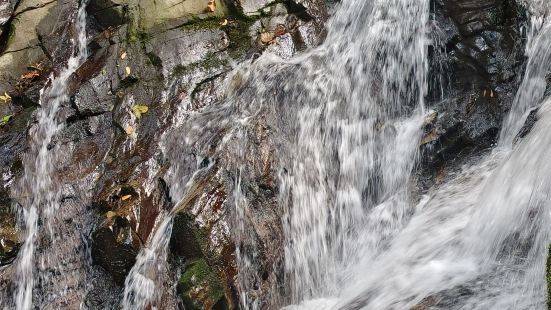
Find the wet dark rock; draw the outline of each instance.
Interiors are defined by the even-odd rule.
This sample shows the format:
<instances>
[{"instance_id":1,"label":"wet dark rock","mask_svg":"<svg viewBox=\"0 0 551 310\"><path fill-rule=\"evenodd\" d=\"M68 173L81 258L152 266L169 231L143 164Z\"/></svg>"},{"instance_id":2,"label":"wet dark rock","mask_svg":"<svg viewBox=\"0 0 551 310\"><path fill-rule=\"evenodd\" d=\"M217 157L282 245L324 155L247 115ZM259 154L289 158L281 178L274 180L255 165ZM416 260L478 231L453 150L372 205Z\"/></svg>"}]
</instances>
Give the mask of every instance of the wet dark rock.
<instances>
[{"instance_id":1,"label":"wet dark rock","mask_svg":"<svg viewBox=\"0 0 551 310\"><path fill-rule=\"evenodd\" d=\"M534 108L529 114L523 126L519 132L516 136L514 140L515 145L520 139L522 139L528 135L531 131L533 127L538 120L538 114L539 108Z\"/></svg>"},{"instance_id":2,"label":"wet dark rock","mask_svg":"<svg viewBox=\"0 0 551 310\"><path fill-rule=\"evenodd\" d=\"M123 284L126 276L135 262L138 249L129 244L125 244L128 238L131 238L131 231L128 226L128 224L123 218L117 217L114 221L113 227L104 227L97 230L92 237L93 241L92 256L94 263L99 265L106 269L113 277L118 284Z\"/></svg>"},{"instance_id":3,"label":"wet dark rock","mask_svg":"<svg viewBox=\"0 0 551 310\"><path fill-rule=\"evenodd\" d=\"M488 0L472 1L438 0L435 8L436 21L442 31L435 37L435 42L442 42L433 46L431 70L437 74L447 73L447 79L438 81L431 80L430 106L438 115L433 124L425 129L425 136L423 140L423 166L430 170L473 150L483 150L492 146L496 141L503 118L513 101L515 91L522 69L524 47L522 42L521 29L525 22L524 10L512 0Z\"/></svg>"},{"instance_id":4,"label":"wet dark rock","mask_svg":"<svg viewBox=\"0 0 551 310\"><path fill-rule=\"evenodd\" d=\"M100 0L91 0L87 7L87 13L94 17L96 21L103 29L114 26L118 26L128 22L128 17L126 13L129 8L123 4L125 3L120 1Z\"/></svg>"}]
</instances>

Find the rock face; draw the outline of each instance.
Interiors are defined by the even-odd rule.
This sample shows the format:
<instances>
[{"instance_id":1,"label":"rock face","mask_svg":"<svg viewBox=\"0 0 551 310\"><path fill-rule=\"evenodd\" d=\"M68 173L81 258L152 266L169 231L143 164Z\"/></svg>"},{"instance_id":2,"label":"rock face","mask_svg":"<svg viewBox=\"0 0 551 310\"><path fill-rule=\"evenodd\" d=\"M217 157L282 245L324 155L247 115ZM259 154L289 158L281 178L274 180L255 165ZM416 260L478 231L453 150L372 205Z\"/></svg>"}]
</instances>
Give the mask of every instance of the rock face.
<instances>
[{"instance_id":1,"label":"rock face","mask_svg":"<svg viewBox=\"0 0 551 310\"><path fill-rule=\"evenodd\" d=\"M438 0L435 5L436 25L442 31L435 34L434 44L431 48L431 70L435 73L443 73L448 78L443 81L432 79L430 106L434 111L433 115L425 128L426 132L423 142L424 163L428 170L435 171L461 154L490 147L496 140L505 113L510 107L514 98L516 86L519 82L518 77L522 70L524 48L521 38L521 27L526 23L524 10L512 0L484 0L476 1Z\"/></svg>"},{"instance_id":2,"label":"rock face","mask_svg":"<svg viewBox=\"0 0 551 310\"><path fill-rule=\"evenodd\" d=\"M191 172L210 166L193 189L177 191L165 178L173 164L167 157L170 147L162 147L164 136L177 130L188 118L220 103L224 97L226 85L239 84L235 77L227 74L239 63L250 62L253 56L268 50L285 58L322 42L327 14L324 1L296 1L256 3L252 1L183 1L91 0L87 7L88 17L89 57L69 80L69 99L60 109L58 116L63 128L53 139L51 147L61 154L56 173L64 189L57 223L63 223L73 216L72 224L63 228L73 230L59 246L70 246L82 231L84 239L90 239L90 266L60 257L60 262L73 265L75 275L87 274L90 278L84 303L93 308L108 308L119 302L124 281L141 248L148 245L160 216L179 204L175 212L169 259L172 271L181 270L176 298L187 308L238 308L241 279L236 275L240 264L236 255L237 248L253 247L260 254L253 267L263 278L255 279L256 295L261 296L278 283L272 274L280 263L282 242L281 211L278 207L271 168L274 150L263 124L257 123L248 133L255 142L248 155L258 161L242 180L243 192L256 207L243 219L252 230L252 236L237 243L231 229L236 224L235 197L237 175L233 148L208 149L215 144L200 139L196 145L177 149L186 156L180 165ZM40 89L63 68L72 52L73 24L78 2L24 0L0 6L0 94L7 95L0 106L1 117L7 116L0 125L2 185L7 191L0 192L0 263L8 268L0 275L2 286L8 285L0 299L9 300L13 290L14 259L22 242L12 207L18 200L8 192L12 182L22 175L21 156L27 151L30 138L28 128L35 122ZM78 301L78 293L48 301L42 296L55 286L53 278L43 283L35 300L38 307L67 306ZM40 245L39 254L57 250L46 243ZM81 284L65 284L74 292L85 289ZM257 297L268 307L269 299Z\"/></svg>"},{"instance_id":3,"label":"rock face","mask_svg":"<svg viewBox=\"0 0 551 310\"><path fill-rule=\"evenodd\" d=\"M67 240L87 240L90 244L82 261L91 261L87 266L77 266L91 279L85 290L77 285L66 284L77 292L86 292L84 303L94 309L113 308L119 301L125 278L135 262L137 253L150 242L160 217L172 210L174 218L170 246L169 263L177 281L176 300L187 309L238 309L244 286L248 288L246 298L254 301L263 309L275 308L283 297L281 273L283 249L282 210L278 202L278 187L275 167L285 122L263 109L239 133L247 143L237 147L224 139L228 127L223 116L230 108L221 103L236 92L244 92L242 71L232 69L249 64L261 53L268 52L287 58L323 42L328 14L326 2L322 0L271 1L267 0L156 0L90 0L87 8L88 16L89 57L69 80L70 98L61 108L58 117L63 127L50 146L63 154L56 171L64 191L59 223L73 223L80 231L67 234ZM431 51L431 72L449 72L448 80L431 80L428 104L434 112L427 118L422 146L423 166L431 177L450 160L459 158L468 150L487 148L494 142L504 113L511 105L517 77L522 66L522 47L519 28L523 21L523 11L510 0L436 0L434 14L441 33L436 33ZM71 53L72 25L78 1L13 0L0 3L0 96L7 95L0 103L0 261L1 300L9 300L13 290L14 259L22 240L13 208L18 200L9 190L22 173L21 155L27 151L41 88L64 67ZM36 296L40 306L67 305L51 303L43 296ZM212 120L203 115L214 111L222 116ZM202 132L192 125L202 121L205 125Z\"/></svg>"}]
</instances>

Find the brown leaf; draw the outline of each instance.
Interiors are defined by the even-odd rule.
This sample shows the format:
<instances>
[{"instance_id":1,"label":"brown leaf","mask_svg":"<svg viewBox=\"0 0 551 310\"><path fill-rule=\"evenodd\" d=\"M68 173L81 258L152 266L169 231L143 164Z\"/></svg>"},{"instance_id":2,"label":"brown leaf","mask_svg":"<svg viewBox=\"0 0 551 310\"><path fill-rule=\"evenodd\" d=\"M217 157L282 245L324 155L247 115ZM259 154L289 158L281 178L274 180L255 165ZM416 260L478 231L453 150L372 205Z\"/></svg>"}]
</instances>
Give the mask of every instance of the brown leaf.
<instances>
[{"instance_id":1,"label":"brown leaf","mask_svg":"<svg viewBox=\"0 0 551 310\"><path fill-rule=\"evenodd\" d=\"M132 135L135 131L135 129L131 126L127 126L125 130L125 131L127 134L128 135Z\"/></svg>"},{"instance_id":2,"label":"brown leaf","mask_svg":"<svg viewBox=\"0 0 551 310\"><path fill-rule=\"evenodd\" d=\"M262 44L267 44L265 45L272 43L272 42L274 39L274 34L270 32L265 32L260 34L260 40Z\"/></svg>"},{"instance_id":3,"label":"brown leaf","mask_svg":"<svg viewBox=\"0 0 551 310\"><path fill-rule=\"evenodd\" d=\"M209 0L207 7L207 10L210 12L214 12L216 8L216 4L215 0Z\"/></svg>"}]
</instances>

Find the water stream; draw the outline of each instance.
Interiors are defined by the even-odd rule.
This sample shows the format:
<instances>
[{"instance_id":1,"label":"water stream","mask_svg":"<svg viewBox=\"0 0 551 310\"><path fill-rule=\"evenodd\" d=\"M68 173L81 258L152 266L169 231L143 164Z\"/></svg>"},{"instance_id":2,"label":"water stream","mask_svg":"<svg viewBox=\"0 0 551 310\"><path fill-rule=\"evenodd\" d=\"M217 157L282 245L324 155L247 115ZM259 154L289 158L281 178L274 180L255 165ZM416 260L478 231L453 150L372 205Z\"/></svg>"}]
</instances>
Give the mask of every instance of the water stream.
<instances>
[{"instance_id":1,"label":"water stream","mask_svg":"<svg viewBox=\"0 0 551 310\"><path fill-rule=\"evenodd\" d=\"M86 1L83 1L78 10L74 24L76 36L73 40L74 53L67 62L67 66L56 75L52 74L49 78L49 83L40 91L40 109L38 110L37 123L31 130L30 134L32 138L30 150L24 159L24 174L20 184L17 189L17 197L24 197L21 208L25 226L25 239L17 260L17 288L15 296L15 307L19 310L31 309L33 302L33 291L37 277L36 264L55 264L47 258L38 259L36 252L40 237L39 232L44 231L52 243L62 236L56 235L51 221L59 207L60 202L61 186L55 178L55 170L56 156L55 151L49 149L52 139L63 127L63 123L59 122L57 115L60 107L69 100L67 87L69 78L83 62L87 58L86 23ZM53 294L63 294L61 291Z\"/></svg>"}]
</instances>

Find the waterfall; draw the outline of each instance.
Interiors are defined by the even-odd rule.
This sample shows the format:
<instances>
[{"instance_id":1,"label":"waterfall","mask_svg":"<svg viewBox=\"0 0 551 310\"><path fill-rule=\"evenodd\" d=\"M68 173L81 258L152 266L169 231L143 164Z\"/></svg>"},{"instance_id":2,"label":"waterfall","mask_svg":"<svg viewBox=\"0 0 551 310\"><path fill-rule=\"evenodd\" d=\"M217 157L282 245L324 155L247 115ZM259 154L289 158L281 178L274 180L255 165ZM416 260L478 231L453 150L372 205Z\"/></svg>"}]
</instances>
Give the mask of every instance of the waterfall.
<instances>
[{"instance_id":1,"label":"waterfall","mask_svg":"<svg viewBox=\"0 0 551 310\"><path fill-rule=\"evenodd\" d=\"M347 273L348 269L366 256L373 256L404 223L409 213L408 198L408 182L416 160L424 111L424 99L427 89L427 55L428 41L426 28L429 16L429 1L344 1L330 24L330 30L326 43L320 49L318 57L323 57L322 81L304 77L305 82L320 86L314 89L302 84L311 94L312 102L304 102L298 116L299 130L291 156L292 167L288 173L282 174L282 202L287 204L284 222L286 242L285 253L285 270L293 302L299 302L306 299L337 296L344 282L353 281L354 275Z\"/></svg>"},{"instance_id":2,"label":"waterfall","mask_svg":"<svg viewBox=\"0 0 551 310\"><path fill-rule=\"evenodd\" d=\"M505 120L500 137L500 145L503 147L511 147L514 139L517 134L522 127L531 109L536 107L541 104L545 94L547 84L546 80L546 76L551 68L551 22L550 17L546 15L551 11L551 4L546 1L530 0L525 0L526 5L531 13L531 17L526 47L527 67L523 80L516 95L512 108Z\"/></svg>"},{"instance_id":3,"label":"waterfall","mask_svg":"<svg viewBox=\"0 0 551 310\"><path fill-rule=\"evenodd\" d=\"M405 204L411 205L409 217L389 235L378 242L373 242L374 232L389 226L383 217L361 223L363 229L357 234L346 221L345 229L332 227L325 217L343 213L326 211L326 191L317 190L315 196L304 190L293 189L293 195L304 197L324 197L319 201L298 200L292 209L313 205L313 211L298 217L291 216L291 224L304 229L296 234L292 234L289 243L306 238L318 240L313 246L306 242L286 253L286 257L307 259L300 279L296 279L300 287L317 289L318 282L327 287L327 283L337 283L336 288L330 288L320 294L308 292L314 299L305 301L298 298L300 304L288 308L307 309L410 309L417 306L439 309L545 309L545 263L549 241L551 237L549 193L551 184L549 158L551 142L548 133L551 128L551 99L545 99L546 77L549 70L549 24L546 18L550 8L547 1L526 1L533 16L526 52L528 57L526 72L512 107L505 121L497 149L471 162L444 184L433 189L417 202L404 200ZM350 264L349 255L337 265L340 278L331 275L334 271L325 264L318 269L318 262L331 257L331 240L345 248L346 238L351 233L353 248L362 250ZM538 120L528 137L513 147L513 141L530 111L538 106ZM347 191L347 209L355 209L354 202L361 203L361 209L376 210ZM378 205L387 211L392 204L385 196ZM319 178L317 183L307 181L325 190L326 178ZM310 177L319 170L309 168L306 176ZM362 211L350 219L357 221L362 219ZM332 142L326 141L322 146L327 149ZM340 139L333 139L333 145L342 143ZM310 141L302 136L301 141ZM386 218L396 219L395 215Z\"/></svg>"},{"instance_id":4,"label":"waterfall","mask_svg":"<svg viewBox=\"0 0 551 310\"><path fill-rule=\"evenodd\" d=\"M69 100L67 87L68 81L71 76L87 57L86 40L86 2L83 1L78 10L75 25L77 35L74 54L69 59L66 67L57 76L53 74L49 77L49 81L40 92L40 107L37 117L37 125L31 129L30 134L32 140L30 150L24 158L24 174L18 189L18 196L23 197L22 208L26 236L17 260L17 287L15 297L16 309L31 309L36 275L35 267L37 263L36 250L39 237L39 217L53 243L55 239L50 220L59 207L60 193L60 186L55 179L55 154L49 147L53 137L63 128L63 124L58 121L57 113L61 105Z\"/></svg>"}]
</instances>

